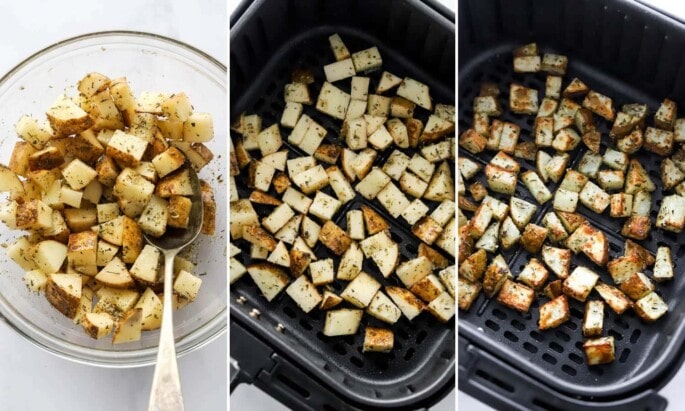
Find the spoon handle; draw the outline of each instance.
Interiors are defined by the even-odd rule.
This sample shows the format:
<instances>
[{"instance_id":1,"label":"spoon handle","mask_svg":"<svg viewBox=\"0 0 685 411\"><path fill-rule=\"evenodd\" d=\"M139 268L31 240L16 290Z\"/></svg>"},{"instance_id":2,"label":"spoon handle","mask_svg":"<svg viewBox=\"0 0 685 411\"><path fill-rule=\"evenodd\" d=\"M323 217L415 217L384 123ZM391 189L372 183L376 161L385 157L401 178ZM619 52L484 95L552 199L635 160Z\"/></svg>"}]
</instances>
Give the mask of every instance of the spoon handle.
<instances>
[{"instance_id":1,"label":"spoon handle","mask_svg":"<svg viewBox=\"0 0 685 411\"><path fill-rule=\"evenodd\" d=\"M165 258L164 279L164 290L163 313L158 352L149 403L148 411L180 411L184 410L176 356L172 314L172 289L174 257L177 251L164 251Z\"/></svg>"}]
</instances>

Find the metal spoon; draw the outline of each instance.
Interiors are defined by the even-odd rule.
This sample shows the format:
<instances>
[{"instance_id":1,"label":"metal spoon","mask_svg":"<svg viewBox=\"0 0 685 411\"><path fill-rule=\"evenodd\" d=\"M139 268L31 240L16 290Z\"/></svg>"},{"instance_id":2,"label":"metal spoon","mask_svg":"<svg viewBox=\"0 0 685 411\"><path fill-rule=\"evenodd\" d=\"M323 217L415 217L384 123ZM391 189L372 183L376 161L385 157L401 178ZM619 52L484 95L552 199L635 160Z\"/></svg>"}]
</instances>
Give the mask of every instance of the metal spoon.
<instances>
[{"instance_id":1,"label":"metal spoon","mask_svg":"<svg viewBox=\"0 0 685 411\"><path fill-rule=\"evenodd\" d=\"M183 403L176 355L172 314L173 272L174 258L182 249L194 241L201 230L203 218L203 209L200 185L197 175L191 166L187 166L193 193L191 198L192 203L188 227L187 229L178 229L169 227L164 235L158 238L145 235L146 241L160 250L164 255L165 262L164 269L164 290L163 313L156 367L153 379L148 411L183 411Z\"/></svg>"}]
</instances>

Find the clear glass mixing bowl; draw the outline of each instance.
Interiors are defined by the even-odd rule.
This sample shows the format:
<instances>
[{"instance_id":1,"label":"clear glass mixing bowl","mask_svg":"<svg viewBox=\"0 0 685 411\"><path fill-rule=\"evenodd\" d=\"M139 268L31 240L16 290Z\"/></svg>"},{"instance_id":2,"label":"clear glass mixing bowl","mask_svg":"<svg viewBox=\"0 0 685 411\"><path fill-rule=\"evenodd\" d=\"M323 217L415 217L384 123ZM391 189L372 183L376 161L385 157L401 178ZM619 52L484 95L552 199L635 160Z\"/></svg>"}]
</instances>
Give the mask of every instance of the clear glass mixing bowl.
<instances>
[{"instance_id":1,"label":"clear glass mixing bowl","mask_svg":"<svg viewBox=\"0 0 685 411\"><path fill-rule=\"evenodd\" d=\"M197 263L196 273L202 276L203 284L197 300L174 313L175 331L178 355L182 355L197 349L225 332L227 313L226 221L227 187L225 179L227 145L226 67L215 59L190 46L174 40L151 34L134 32L100 32L81 36L60 42L31 56L0 79L0 162L7 164L17 138L13 126L22 114L30 114L42 119L46 110L60 93L77 94L75 84L87 73L95 71L113 78L126 76L136 96L143 91L186 92L197 111L210 112L214 118L215 139L207 144L215 155L214 159L199 175L214 187L217 206L217 223L215 237L202 236L188 249L190 258ZM61 357L82 363L111 367L129 367L147 365L155 362L159 331L145 331L140 341L113 346L110 338L95 340L86 335L81 326L75 325L51 306L42 294L32 294L22 282L23 270L0 249L0 314L9 325L34 344ZM0 224L0 243L4 247L23 234Z\"/></svg>"}]
</instances>

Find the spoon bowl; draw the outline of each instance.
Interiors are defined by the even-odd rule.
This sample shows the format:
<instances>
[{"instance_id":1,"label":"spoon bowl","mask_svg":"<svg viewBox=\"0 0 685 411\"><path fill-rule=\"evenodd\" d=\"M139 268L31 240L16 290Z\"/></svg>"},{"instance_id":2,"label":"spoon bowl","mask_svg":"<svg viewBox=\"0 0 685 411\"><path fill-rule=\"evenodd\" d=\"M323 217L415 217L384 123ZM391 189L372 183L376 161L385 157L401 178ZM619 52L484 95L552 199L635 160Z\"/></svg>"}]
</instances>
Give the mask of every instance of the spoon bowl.
<instances>
[{"instance_id":1,"label":"spoon bowl","mask_svg":"<svg viewBox=\"0 0 685 411\"><path fill-rule=\"evenodd\" d=\"M163 253L165 262L164 269L164 296L162 321L157 359L150 397L148 411L183 411L183 402L176 356L172 314L173 274L174 259L179 252L195 240L201 231L203 219L203 209L200 183L196 173L190 165L186 164L184 170L192 188L190 216L187 229L183 229L168 227L166 233L159 237L145 236L146 241L157 248Z\"/></svg>"}]
</instances>

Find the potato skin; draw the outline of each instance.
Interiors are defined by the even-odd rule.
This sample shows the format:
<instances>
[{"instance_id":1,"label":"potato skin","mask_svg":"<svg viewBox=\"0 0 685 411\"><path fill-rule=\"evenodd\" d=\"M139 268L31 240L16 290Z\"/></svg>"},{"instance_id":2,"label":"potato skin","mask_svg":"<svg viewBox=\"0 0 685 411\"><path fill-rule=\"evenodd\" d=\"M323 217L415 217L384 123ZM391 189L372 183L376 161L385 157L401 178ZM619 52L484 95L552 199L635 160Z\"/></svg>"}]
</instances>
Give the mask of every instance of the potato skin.
<instances>
[{"instance_id":1,"label":"potato skin","mask_svg":"<svg viewBox=\"0 0 685 411\"><path fill-rule=\"evenodd\" d=\"M216 204L213 190L209 184L204 180L200 180L201 196L204 210L203 215L202 232L203 234L212 236L215 232L216 220Z\"/></svg>"},{"instance_id":2,"label":"potato skin","mask_svg":"<svg viewBox=\"0 0 685 411\"><path fill-rule=\"evenodd\" d=\"M352 241L344 230L343 230L330 220L328 220L323 226L319 234L319 240L334 253L339 256L343 254L349 247Z\"/></svg>"},{"instance_id":3,"label":"potato skin","mask_svg":"<svg viewBox=\"0 0 685 411\"><path fill-rule=\"evenodd\" d=\"M66 293L60 287L56 285L51 276L46 284L45 295L50 304L67 317L74 318L77 313L80 302L80 299Z\"/></svg>"}]
</instances>

